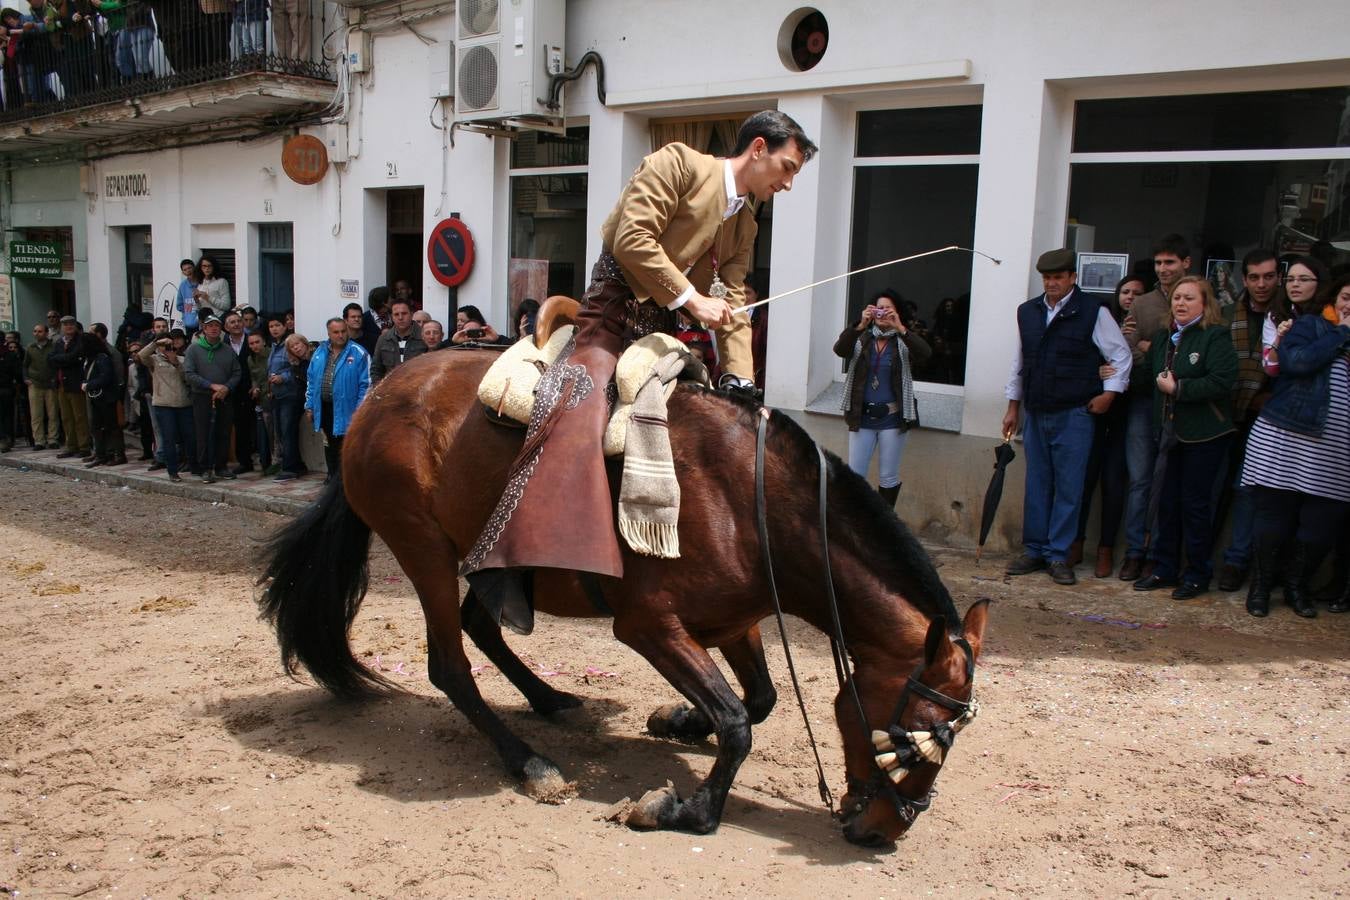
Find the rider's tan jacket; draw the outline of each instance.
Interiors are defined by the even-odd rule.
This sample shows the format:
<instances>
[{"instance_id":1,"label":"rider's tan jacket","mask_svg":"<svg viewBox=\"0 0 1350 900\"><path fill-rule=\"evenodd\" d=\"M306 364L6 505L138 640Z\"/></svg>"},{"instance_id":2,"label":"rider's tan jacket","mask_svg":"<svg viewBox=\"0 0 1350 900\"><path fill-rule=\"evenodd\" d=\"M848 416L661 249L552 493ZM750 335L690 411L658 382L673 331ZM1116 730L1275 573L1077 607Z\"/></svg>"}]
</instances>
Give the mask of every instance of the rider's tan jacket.
<instances>
[{"instance_id":1,"label":"rider's tan jacket","mask_svg":"<svg viewBox=\"0 0 1350 900\"><path fill-rule=\"evenodd\" d=\"M727 301L735 308L745 303L744 286L756 232L753 203L748 203L729 219L722 219L728 205L723 160L699 152L681 143L670 143L645 158L624 189L616 205L602 226L603 245L614 255L636 297L668 305L691 284L701 295L709 293L715 258L721 279L728 289ZM749 316L737 315L730 325L717 330L720 363L724 372L753 380L754 374Z\"/></svg>"}]
</instances>

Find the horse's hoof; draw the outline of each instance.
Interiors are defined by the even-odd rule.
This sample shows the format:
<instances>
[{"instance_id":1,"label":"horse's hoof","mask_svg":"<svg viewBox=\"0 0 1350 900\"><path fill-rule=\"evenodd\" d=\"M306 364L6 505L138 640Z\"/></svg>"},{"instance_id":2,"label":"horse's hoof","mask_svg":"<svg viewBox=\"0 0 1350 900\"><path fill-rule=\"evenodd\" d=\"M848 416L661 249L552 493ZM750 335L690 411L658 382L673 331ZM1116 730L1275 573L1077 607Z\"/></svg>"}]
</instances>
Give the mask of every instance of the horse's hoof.
<instances>
[{"instance_id":1,"label":"horse's hoof","mask_svg":"<svg viewBox=\"0 0 1350 900\"><path fill-rule=\"evenodd\" d=\"M637 802L627 816L626 823L630 828L641 830L650 830L662 828L662 818L669 820L679 803L679 797L672 783L668 782L665 787L648 791Z\"/></svg>"},{"instance_id":2,"label":"horse's hoof","mask_svg":"<svg viewBox=\"0 0 1350 900\"><path fill-rule=\"evenodd\" d=\"M570 693L557 691L546 701L541 701L539 705L534 708L536 712L546 717L565 717L566 713L583 708L584 702L582 698Z\"/></svg>"},{"instance_id":3,"label":"horse's hoof","mask_svg":"<svg viewBox=\"0 0 1350 900\"><path fill-rule=\"evenodd\" d=\"M539 756L534 756L525 765L524 787L526 794L537 802L559 805L577 797L576 783L566 781L555 764Z\"/></svg>"},{"instance_id":4,"label":"horse's hoof","mask_svg":"<svg viewBox=\"0 0 1350 900\"><path fill-rule=\"evenodd\" d=\"M655 737L692 741L702 740L711 734L712 730L701 714L686 703L674 702L661 706L650 715L647 721L647 731Z\"/></svg>"}]
</instances>

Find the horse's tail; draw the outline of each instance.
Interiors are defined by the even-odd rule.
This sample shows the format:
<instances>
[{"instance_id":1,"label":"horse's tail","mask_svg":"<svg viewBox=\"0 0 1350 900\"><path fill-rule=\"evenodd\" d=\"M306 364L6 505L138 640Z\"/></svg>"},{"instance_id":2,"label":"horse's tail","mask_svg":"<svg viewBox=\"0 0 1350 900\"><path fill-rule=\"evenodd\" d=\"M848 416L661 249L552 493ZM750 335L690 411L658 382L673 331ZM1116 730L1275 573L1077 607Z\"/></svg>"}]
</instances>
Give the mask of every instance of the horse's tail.
<instances>
[{"instance_id":1,"label":"horse's tail","mask_svg":"<svg viewBox=\"0 0 1350 900\"><path fill-rule=\"evenodd\" d=\"M301 665L322 685L340 698L353 699L398 689L352 656L347 635L367 591L371 529L349 506L339 473L335 473L319 499L299 517L276 531L266 542L266 567L259 579L259 585L270 581L259 600L260 616L274 625L285 671L294 678Z\"/></svg>"}]
</instances>

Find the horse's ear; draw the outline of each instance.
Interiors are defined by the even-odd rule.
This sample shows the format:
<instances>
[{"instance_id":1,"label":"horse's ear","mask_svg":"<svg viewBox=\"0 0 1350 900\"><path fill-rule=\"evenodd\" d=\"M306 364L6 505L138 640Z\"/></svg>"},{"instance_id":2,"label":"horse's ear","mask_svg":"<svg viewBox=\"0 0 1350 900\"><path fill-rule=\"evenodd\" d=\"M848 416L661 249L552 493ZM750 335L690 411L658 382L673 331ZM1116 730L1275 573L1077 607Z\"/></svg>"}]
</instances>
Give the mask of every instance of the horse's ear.
<instances>
[{"instance_id":1,"label":"horse's ear","mask_svg":"<svg viewBox=\"0 0 1350 900\"><path fill-rule=\"evenodd\" d=\"M971 647L973 655L976 659L980 655L983 635L987 622L989 605L992 601L988 598L983 598L972 605L964 617L963 626L963 635Z\"/></svg>"},{"instance_id":2,"label":"horse's ear","mask_svg":"<svg viewBox=\"0 0 1350 900\"><path fill-rule=\"evenodd\" d=\"M944 617L938 616L932 620L928 629L925 642L925 666L931 666L940 652L948 642L947 633L947 625Z\"/></svg>"}]
</instances>

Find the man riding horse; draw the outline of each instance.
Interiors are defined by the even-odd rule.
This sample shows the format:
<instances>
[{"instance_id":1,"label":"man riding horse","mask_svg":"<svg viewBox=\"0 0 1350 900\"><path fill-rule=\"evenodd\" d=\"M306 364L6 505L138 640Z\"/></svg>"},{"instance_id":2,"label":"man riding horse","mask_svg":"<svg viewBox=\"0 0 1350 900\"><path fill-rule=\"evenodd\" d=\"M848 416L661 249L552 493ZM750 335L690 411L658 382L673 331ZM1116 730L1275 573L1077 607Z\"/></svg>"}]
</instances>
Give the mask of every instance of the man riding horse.
<instances>
[{"instance_id":1,"label":"man riding horse","mask_svg":"<svg viewBox=\"0 0 1350 900\"><path fill-rule=\"evenodd\" d=\"M528 441L514 464L503 496L461 569L484 605L505 625L528 632L531 620L527 577L535 568L554 568L617 578L624 574L614 522L614 505L601 447L610 407L607 389L622 351L636 338L658 331L673 334L681 314L715 331L723 372L721 388L754 392L750 322L732 312L744 303L744 285L756 236L755 203L791 187L794 177L818 149L796 122L782 112L759 111L742 124L732 155L722 160L677 143L668 144L644 159L602 226L603 249L583 299L574 346L564 350L538 390L538 441Z\"/></svg>"}]
</instances>

